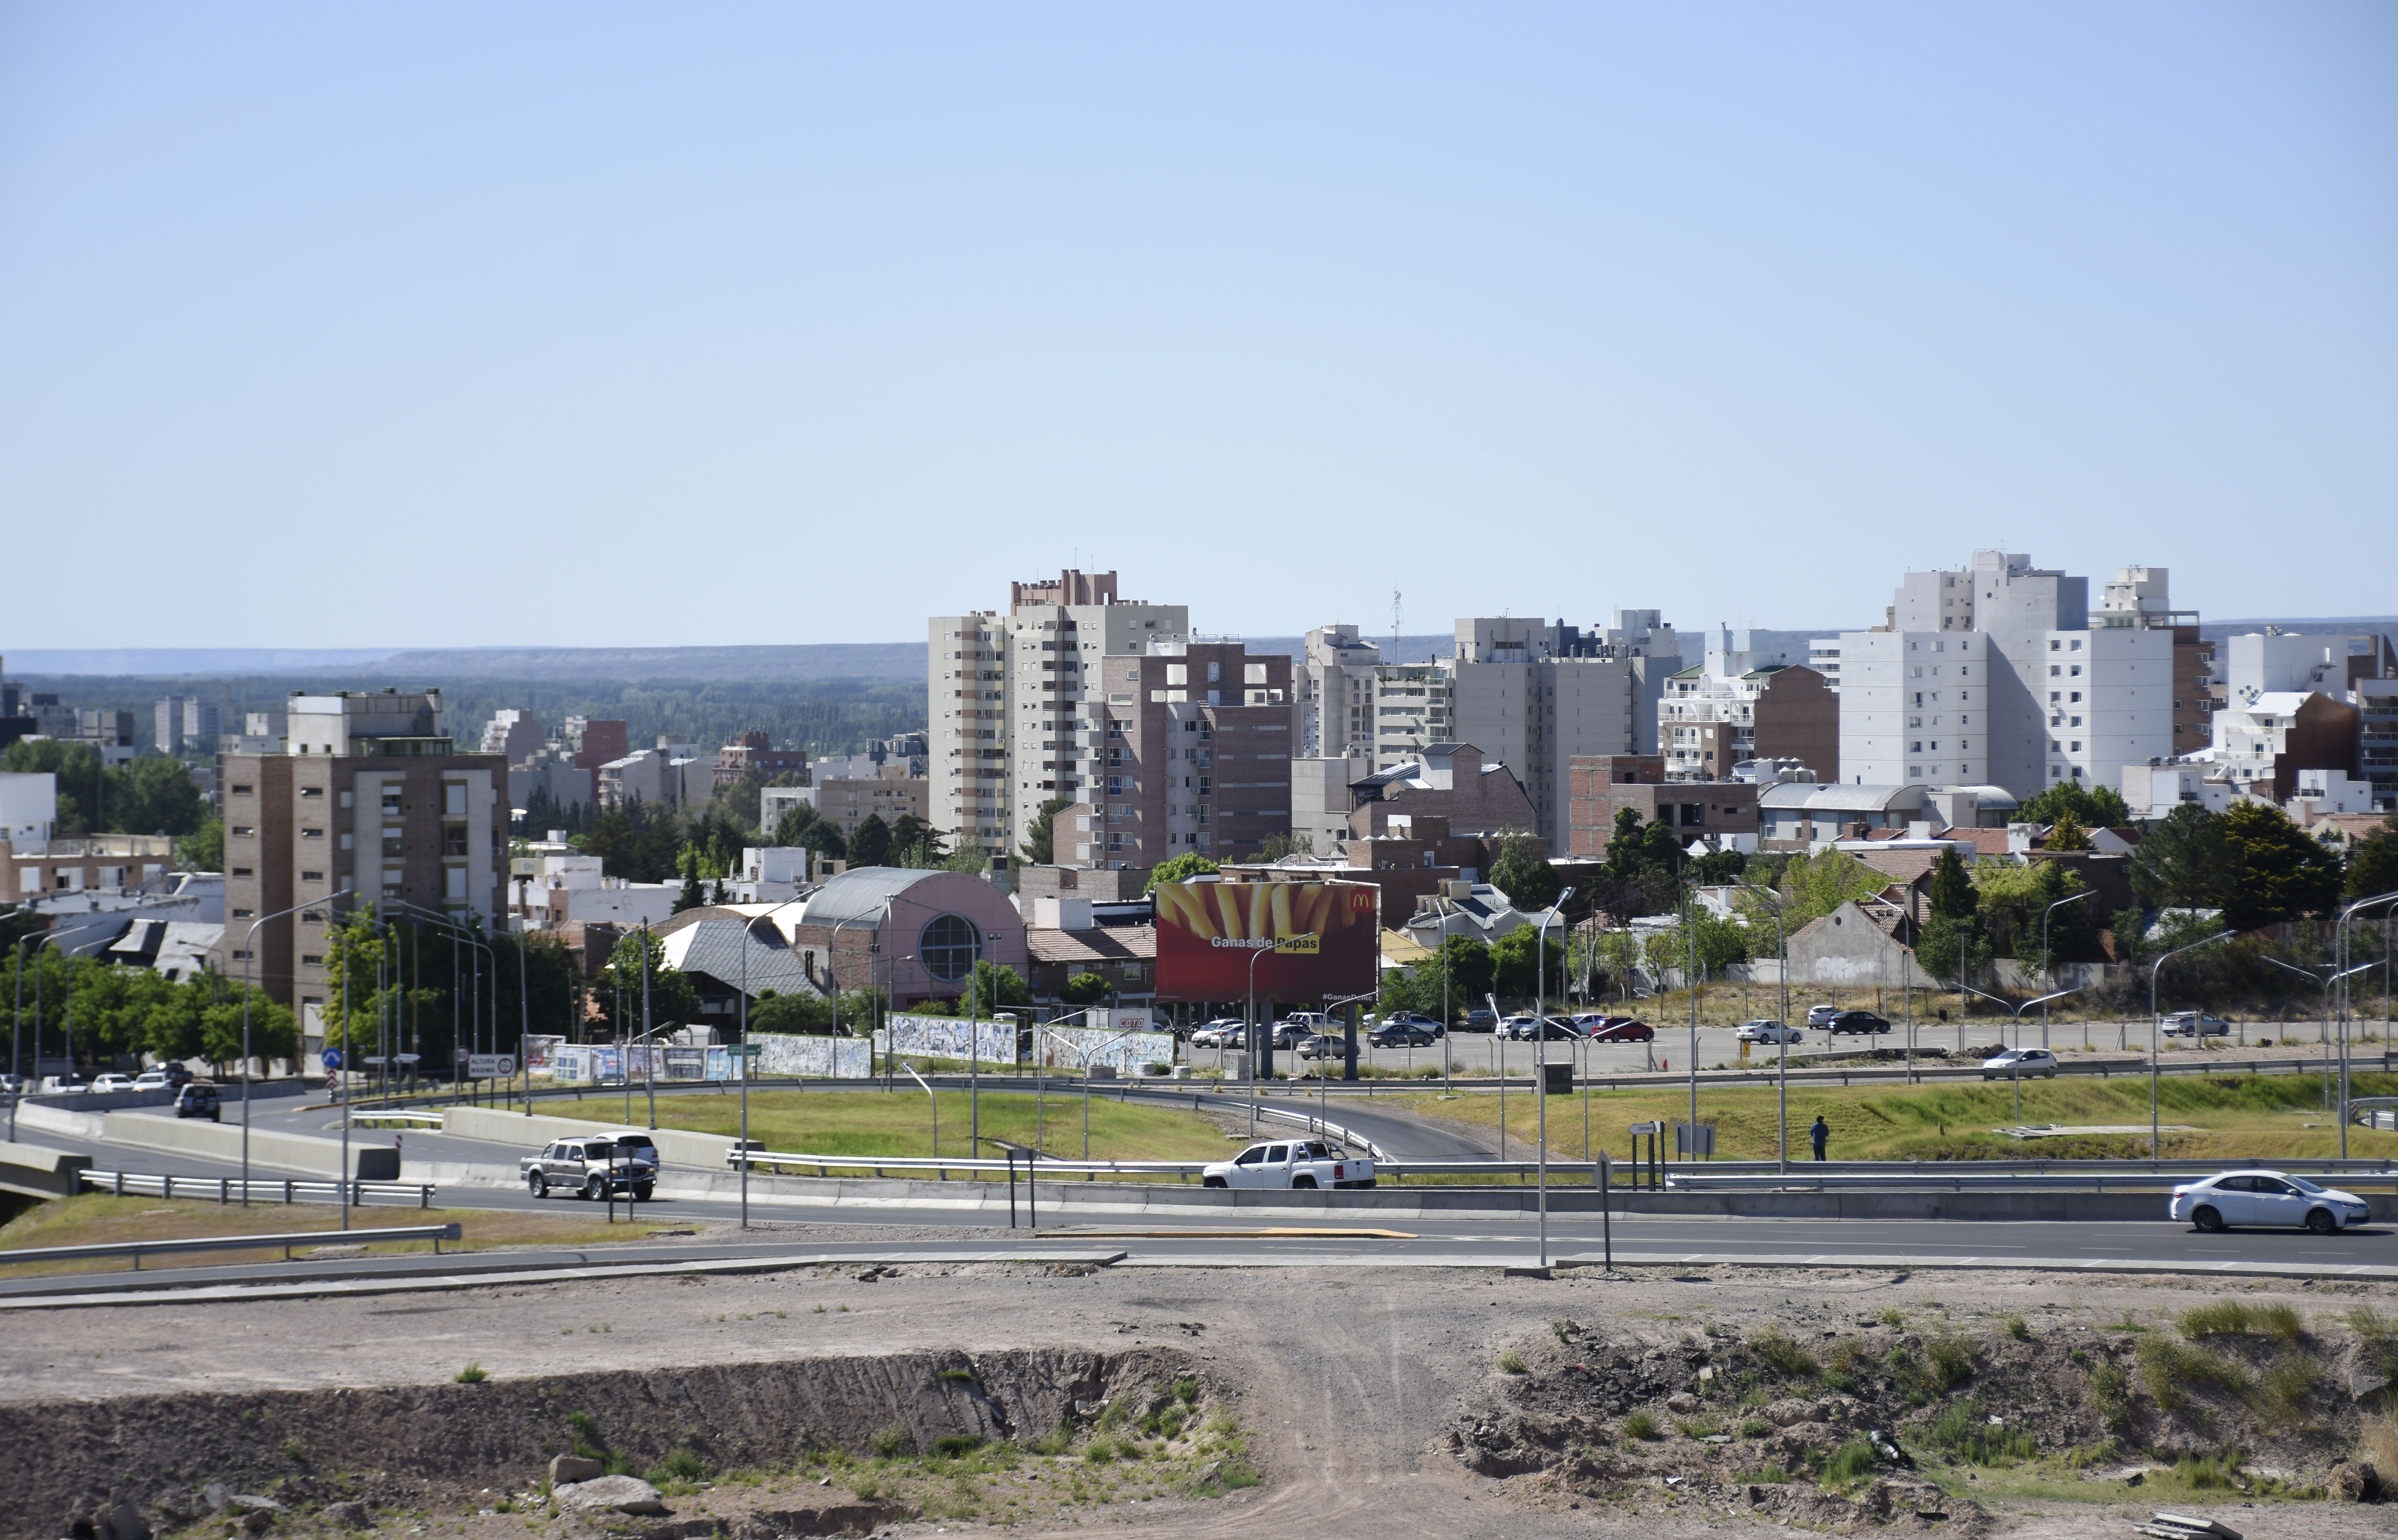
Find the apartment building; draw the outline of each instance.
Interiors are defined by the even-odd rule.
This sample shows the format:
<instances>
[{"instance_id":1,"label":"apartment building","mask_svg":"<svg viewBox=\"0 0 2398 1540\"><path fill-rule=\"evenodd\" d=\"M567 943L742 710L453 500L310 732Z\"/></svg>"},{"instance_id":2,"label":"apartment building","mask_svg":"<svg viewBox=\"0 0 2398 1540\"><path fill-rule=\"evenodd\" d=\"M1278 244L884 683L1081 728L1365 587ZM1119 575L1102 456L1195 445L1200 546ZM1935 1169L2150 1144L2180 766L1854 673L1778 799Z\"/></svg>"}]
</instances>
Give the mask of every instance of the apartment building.
<instances>
[{"instance_id":1,"label":"apartment building","mask_svg":"<svg viewBox=\"0 0 2398 1540\"><path fill-rule=\"evenodd\" d=\"M218 703L192 697L171 695L159 701L154 708L154 740L160 752L173 757L187 750L212 751L222 730L223 710Z\"/></svg>"},{"instance_id":2,"label":"apartment building","mask_svg":"<svg viewBox=\"0 0 2398 1540\"><path fill-rule=\"evenodd\" d=\"M1381 662L1379 646L1361 636L1355 624L1319 626L1305 633L1301 665L1295 675L1297 744L1294 753L1310 759L1343 759L1362 756L1371 758L1374 747L1373 693L1376 673Z\"/></svg>"},{"instance_id":3,"label":"apartment building","mask_svg":"<svg viewBox=\"0 0 2398 1540\"><path fill-rule=\"evenodd\" d=\"M1709 632L1703 662L1670 676L1658 708L1657 743L1672 778L1681 780L1729 779L1734 765L1759 758L1798 759L1825 782L1839 778L1839 703L1820 674L1806 666L1788 664L1785 654L1757 649L1751 632L1718 626Z\"/></svg>"},{"instance_id":4,"label":"apartment building","mask_svg":"<svg viewBox=\"0 0 2398 1540\"><path fill-rule=\"evenodd\" d=\"M1061 865L1112 868L1154 866L1179 854L1197 852L1222 863L1255 859L1267 837L1290 832L1293 660L1284 653L1251 655L1241 642L1160 638L1139 656L1101 657L1095 691L1098 749L1089 761L1088 790L1053 821L1055 861Z\"/></svg>"},{"instance_id":5,"label":"apartment building","mask_svg":"<svg viewBox=\"0 0 2398 1540\"><path fill-rule=\"evenodd\" d=\"M2159 567L2123 567L2104 585L2100 609L2091 616L2093 629L2132 627L2169 632L2172 638L2172 740L2175 754L2189 754L2211 740L2209 717L2218 699L2217 644L2201 635L2198 611L2174 609L2170 604L2168 569Z\"/></svg>"},{"instance_id":6,"label":"apartment building","mask_svg":"<svg viewBox=\"0 0 2398 1540\"><path fill-rule=\"evenodd\" d=\"M2024 554L1978 551L1965 569L1905 573L1883 627L1839 636L1839 773L1852 784L1995 784L2021 799L2066 779L2116 785L2122 767L2173 755L2175 629L2165 624L2108 623L2089 609L2087 579L2033 567ZM2156 599L2162 600L2162 569L2150 569Z\"/></svg>"},{"instance_id":7,"label":"apartment building","mask_svg":"<svg viewBox=\"0 0 2398 1540\"><path fill-rule=\"evenodd\" d=\"M1607 627L1591 629L1509 617L1461 619L1455 623L1456 653L1442 665L1449 679L1448 739L1480 745L1489 759L1509 766L1521 780L1537 813L1536 833L1561 849L1568 830L1571 760L1576 757L1656 753L1659 705L1668 678L1682 669L1680 640L1656 611L1617 609Z\"/></svg>"},{"instance_id":8,"label":"apartment building","mask_svg":"<svg viewBox=\"0 0 2398 1540\"><path fill-rule=\"evenodd\" d=\"M804 749L775 749L769 734L760 731L743 732L735 742L720 746L712 774L713 786L735 785L746 773L755 770L773 775L807 774L811 764Z\"/></svg>"},{"instance_id":9,"label":"apartment building","mask_svg":"<svg viewBox=\"0 0 2398 1540\"><path fill-rule=\"evenodd\" d=\"M1093 682L1105 660L1142 657L1156 639L1185 640L1189 635L1188 607L1123 600L1116 572L1087 573L1069 569L1055 581L1012 583L1009 609L931 617L928 622L928 713L932 820L958 850L979 848L998 870L1008 866L1033 814L1053 796L1079 801L1091 793L1095 759L1106 752L1105 716Z\"/></svg>"},{"instance_id":10,"label":"apartment building","mask_svg":"<svg viewBox=\"0 0 2398 1540\"><path fill-rule=\"evenodd\" d=\"M500 755L460 753L443 728L440 694L384 691L291 697L282 753L220 755L220 783L224 791L226 930L215 965L231 977L249 976L311 1023L326 999L326 929L337 913L362 903L391 899L492 924L505 913L505 762Z\"/></svg>"},{"instance_id":11,"label":"apartment building","mask_svg":"<svg viewBox=\"0 0 2398 1540\"><path fill-rule=\"evenodd\" d=\"M1711 778L1702 781L1670 774L1671 755L1579 756L1573 760L1568 853L1576 859L1597 860L1606 857L1619 810L1630 807L1645 824L1662 822L1673 827L1683 845L1703 839L1718 846L1753 848L1759 832L1759 797L1764 788L1758 782Z\"/></svg>"},{"instance_id":12,"label":"apartment building","mask_svg":"<svg viewBox=\"0 0 2398 1540\"><path fill-rule=\"evenodd\" d=\"M2214 714L2215 742L2212 757L2218 772L2235 788L2283 802L2297 795L2302 770L2329 770L2351 775L2357 773L2362 714L2358 706L2318 690L2265 692L2245 704L2236 703Z\"/></svg>"},{"instance_id":13,"label":"apartment building","mask_svg":"<svg viewBox=\"0 0 2398 1540\"><path fill-rule=\"evenodd\" d=\"M905 762L882 765L874 774L860 776L817 775L811 785L763 788L761 793L761 831L771 834L781 818L795 807L805 805L836 827L846 842L869 816L880 817L886 826L894 826L905 815L929 821L932 783L926 777L909 775Z\"/></svg>"}]
</instances>

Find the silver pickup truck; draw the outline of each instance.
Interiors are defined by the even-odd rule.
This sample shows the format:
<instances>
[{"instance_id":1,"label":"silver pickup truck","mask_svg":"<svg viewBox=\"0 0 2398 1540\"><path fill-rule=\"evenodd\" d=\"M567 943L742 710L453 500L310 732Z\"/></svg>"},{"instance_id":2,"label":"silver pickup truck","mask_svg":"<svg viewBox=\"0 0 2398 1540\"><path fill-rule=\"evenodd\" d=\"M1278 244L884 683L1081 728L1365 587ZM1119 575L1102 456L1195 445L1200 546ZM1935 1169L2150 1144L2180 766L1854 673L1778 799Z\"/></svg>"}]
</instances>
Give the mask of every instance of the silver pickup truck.
<instances>
[{"instance_id":1,"label":"silver pickup truck","mask_svg":"<svg viewBox=\"0 0 2398 1540\"><path fill-rule=\"evenodd\" d=\"M605 1199L613 1193L628 1194L634 1201L651 1199L657 1172L654 1146L644 1138L586 1135L559 1139L538 1154L520 1158L520 1172L533 1199L545 1198L554 1190L594 1200Z\"/></svg>"}]
</instances>

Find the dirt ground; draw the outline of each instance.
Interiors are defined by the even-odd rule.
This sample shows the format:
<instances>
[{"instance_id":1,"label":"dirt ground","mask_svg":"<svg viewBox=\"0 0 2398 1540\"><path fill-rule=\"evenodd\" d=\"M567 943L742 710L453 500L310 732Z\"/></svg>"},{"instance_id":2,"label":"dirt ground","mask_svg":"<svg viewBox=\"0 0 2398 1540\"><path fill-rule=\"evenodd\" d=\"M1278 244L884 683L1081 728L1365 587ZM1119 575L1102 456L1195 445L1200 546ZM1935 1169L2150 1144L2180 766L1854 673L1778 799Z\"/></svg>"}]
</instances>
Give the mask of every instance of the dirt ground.
<instances>
[{"instance_id":1,"label":"dirt ground","mask_svg":"<svg viewBox=\"0 0 2398 1540\"><path fill-rule=\"evenodd\" d=\"M1700 1485L1632 1484L1604 1503L1583 1503L1536 1471L1505 1477L1469 1470L1449 1441L1507 1406L1516 1385L1500 1358L1554 1343L1561 1318L1620 1355L1684 1348L1711 1324L1733 1335L1775 1323L1795 1332L1898 1309L1913 1320L1988 1333L2019 1314L2039 1332L2143 1322L2159 1329L2188 1308L2232 1294L2254 1305L2285 1301L2325 1330L2360 1303L2398 1314L2398 1287L2239 1284L1995 1273L1872 1273L1734 1267L1536 1279L1449 1269L1100 1269L1081 1277L1033 1267L923 1265L863 1279L855 1266L739 1278L642 1279L276 1303L70 1309L16 1316L0 1346L0 1401L21 1418L43 1404L207 1392L239 1399L269 1392L446 1386L471 1360L497 1382L829 1358L1057 1349L1179 1354L1240 1423L1260 1485L1195 1497L1116 1485L1066 1507L1021 1507L1018 1533L1239 1535L1514 1537L1618 1533L1666 1538L1776 1527ZM2037 1538L2120 1533L2158 1507L2215 1516L2253 1540L2398 1533L2398 1507L2207 1494L2149 1499L2117 1482L2088 1482L2103 1499L1988 1492L1979 1502L1990 1517L1954 1529ZM500 1489L376 1514L377 1528L395 1537L573 1535L579 1522L517 1511ZM844 1494L804 1469L780 1475L785 1490L721 1484L669 1496L678 1535L753 1509L780 1511ZM1026 1493L1045 1467L1054 1484L1082 1472L1032 1462L990 1482ZM880 1526L882 1533L955 1531L981 1524L932 1519ZM626 1520L623 1533L661 1535L655 1521ZM542 1473L530 1460L516 1485L530 1492ZM207 1520L182 1533L217 1537L224 1529Z\"/></svg>"}]
</instances>

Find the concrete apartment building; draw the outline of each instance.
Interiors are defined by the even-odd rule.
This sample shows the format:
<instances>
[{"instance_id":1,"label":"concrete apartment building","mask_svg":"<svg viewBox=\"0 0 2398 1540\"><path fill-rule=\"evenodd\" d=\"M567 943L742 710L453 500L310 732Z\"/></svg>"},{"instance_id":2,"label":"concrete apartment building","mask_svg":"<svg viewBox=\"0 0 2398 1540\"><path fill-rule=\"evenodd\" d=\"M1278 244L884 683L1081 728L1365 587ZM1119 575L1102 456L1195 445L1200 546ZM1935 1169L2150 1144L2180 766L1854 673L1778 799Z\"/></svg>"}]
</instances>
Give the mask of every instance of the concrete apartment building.
<instances>
[{"instance_id":1,"label":"concrete apartment building","mask_svg":"<svg viewBox=\"0 0 2398 1540\"><path fill-rule=\"evenodd\" d=\"M212 751L222 730L223 716L221 705L194 697L171 696L160 700L154 708L154 740L160 752L173 757L187 750Z\"/></svg>"},{"instance_id":2,"label":"concrete apartment building","mask_svg":"<svg viewBox=\"0 0 2398 1540\"><path fill-rule=\"evenodd\" d=\"M2021 799L2066 779L2116 785L2123 766L2171 757L2176 642L2171 625L2108 622L2090 609L2087 579L2033 567L2022 554L1978 551L1965 569L1906 573L1882 629L1840 635L1837 646L1840 703L1839 773L1853 784L1994 784ZM2163 569L2146 569L2142 599L2163 617Z\"/></svg>"},{"instance_id":3,"label":"concrete apartment building","mask_svg":"<svg viewBox=\"0 0 2398 1540\"><path fill-rule=\"evenodd\" d=\"M1450 685L1449 739L1481 745L1487 758L1508 766L1521 780L1537 813L1535 831L1554 846L1562 846L1569 824L1570 765L1576 756L1657 753L1658 709L1667 679L1682 668L1680 641L1656 610L1617 610L1608 627L1585 633L1576 626L1504 617L1461 619L1455 623L1456 655L1444 663Z\"/></svg>"},{"instance_id":4,"label":"concrete apartment building","mask_svg":"<svg viewBox=\"0 0 2398 1540\"><path fill-rule=\"evenodd\" d=\"M1117 574L1066 570L1054 582L1012 583L1009 610L931 617L928 621L928 708L931 819L957 849L980 849L998 870L1008 867L1034 813L1051 797L1081 800L1091 795L1095 763L1108 747L1095 680L1103 660L1141 657L1155 639L1188 640L1188 608L1120 599Z\"/></svg>"},{"instance_id":5,"label":"concrete apartment building","mask_svg":"<svg viewBox=\"0 0 2398 1540\"><path fill-rule=\"evenodd\" d=\"M755 770L773 775L794 774L805 775L811 767L805 749L774 749L770 736L762 731L743 732L736 741L721 746L712 771L713 786L735 785L744 774Z\"/></svg>"},{"instance_id":6,"label":"concrete apartment building","mask_svg":"<svg viewBox=\"0 0 2398 1540\"><path fill-rule=\"evenodd\" d=\"M1718 626L1709 632L1703 662L1670 676L1658 708L1657 743L1672 778L1681 780L1727 780L1735 765L1758 758L1797 758L1825 782L1839 778L1839 702L1822 676L1807 666L1788 664L1785 655L1755 648L1751 632Z\"/></svg>"},{"instance_id":7,"label":"concrete apartment building","mask_svg":"<svg viewBox=\"0 0 2398 1540\"><path fill-rule=\"evenodd\" d=\"M303 1015L303 1030L317 1036L317 1011L326 1000L326 929L338 911L390 898L494 925L505 913L505 762L500 755L460 753L443 729L440 695L433 693L355 692L290 698L281 753L220 755L225 825L225 931L214 964L231 978L249 977Z\"/></svg>"},{"instance_id":8,"label":"concrete apartment building","mask_svg":"<svg viewBox=\"0 0 2398 1540\"><path fill-rule=\"evenodd\" d=\"M849 840L868 816L879 816L886 825L895 826L903 815L929 821L932 783L925 777L908 775L906 764L886 764L874 776L818 776L811 785L763 788L761 793L761 829L769 835L786 812L802 804L812 808Z\"/></svg>"},{"instance_id":9,"label":"concrete apartment building","mask_svg":"<svg viewBox=\"0 0 2398 1540\"><path fill-rule=\"evenodd\" d=\"M2199 612L2171 609L2167 569L2124 566L2103 587L2100 609L2090 617L2093 629L2132 627L2168 632L2172 639L2172 740L2175 754L2189 754L2211 741L2210 715L2218 701L2217 644L2201 636Z\"/></svg>"},{"instance_id":10,"label":"concrete apartment building","mask_svg":"<svg viewBox=\"0 0 2398 1540\"><path fill-rule=\"evenodd\" d=\"M1755 839L1759 834L1758 798L1764 787L1756 781L1674 779L1668 755L1581 756L1572 760L1568 853L1576 859L1597 860L1606 857L1619 810L1631 807L1646 824L1662 821L1673 827L1684 847L1701 838L1719 848Z\"/></svg>"},{"instance_id":11,"label":"concrete apartment building","mask_svg":"<svg viewBox=\"0 0 2398 1540\"><path fill-rule=\"evenodd\" d=\"M1158 638L1140 656L1101 656L1094 690L1097 751L1088 762L1088 790L1053 821L1055 860L1061 865L1115 868L1154 866L1179 854L1196 852L1222 862L1255 859L1267 837L1290 832L1293 660L1284 653L1251 655L1241 642Z\"/></svg>"}]
</instances>

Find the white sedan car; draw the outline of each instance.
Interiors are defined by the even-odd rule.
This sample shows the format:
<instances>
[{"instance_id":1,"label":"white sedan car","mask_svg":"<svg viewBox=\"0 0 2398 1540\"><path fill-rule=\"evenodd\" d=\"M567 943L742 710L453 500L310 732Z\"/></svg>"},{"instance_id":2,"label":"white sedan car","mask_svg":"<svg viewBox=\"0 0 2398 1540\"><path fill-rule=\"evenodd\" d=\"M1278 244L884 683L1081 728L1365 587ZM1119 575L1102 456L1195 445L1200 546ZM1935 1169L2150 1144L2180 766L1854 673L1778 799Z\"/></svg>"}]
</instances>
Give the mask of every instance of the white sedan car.
<instances>
[{"instance_id":1,"label":"white sedan car","mask_svg":"<svg viewBox=\"0 0 2398 1540\"><path fill-rule=\"evenodd\" d=\"M2172 1189L2169 1216L2203 1231L2220 1231L2234 1225L2303 1227L2322 1235L2364 1223L2370 1215L2365 1199L2347 1191L2326 1188L2301 1177L2271 1171L2253 1170L2226 1172Z\"/></svg>"},{"instance_id":2,"label":"white sedan car","mask_svg":"<svg viewBox=\"0 0 2398 1540\"><path fill-rule=\"evenodd\" d=\"M2058 1071L2058 1062L2050 1051L2036 1049L2010 1049L1982 1062L1981 1067L1986 1080L2001 1078L2054 1078Z\"/></svg>"},{"instance_id":3,"label":"white sedan car","mask_svg":"<svg viewBox=\"0 0 2398 1540\"><path fill-rule=\"evenodd\" d=\"M100 1075L93 1081L90 1090L95 1092L110 1092L128 1091L137 1089L132 1076L112 1072Z\"/></svg>"},{"instance_id":4,"label":"white sedan car","mask_svg":"<svg viewBox=\"0 0 2398 1540\"><path fill-rule=\"evenodd\" d=\"M1798 1043L1803 1040L1803 1028L1791 1027L1776 1021L1761 1019L1742 1024L1737 1032L1737 1041L1757 1043Z\"/></svg>"},{"instance_id":5,"label":"white sedan car","mask_svg":"<svg viewBox=\"0 0 2398 1540\"><path fill-rule=\"evenodd\" d=\"M1228 1040L1235 1041L1239 1038L1244 1023L1237 1018L1218 1018L1202 1024L1192 1033L1191 1041L1194 1047L1224 1047Z\"/></svg>"}]
</instances>

